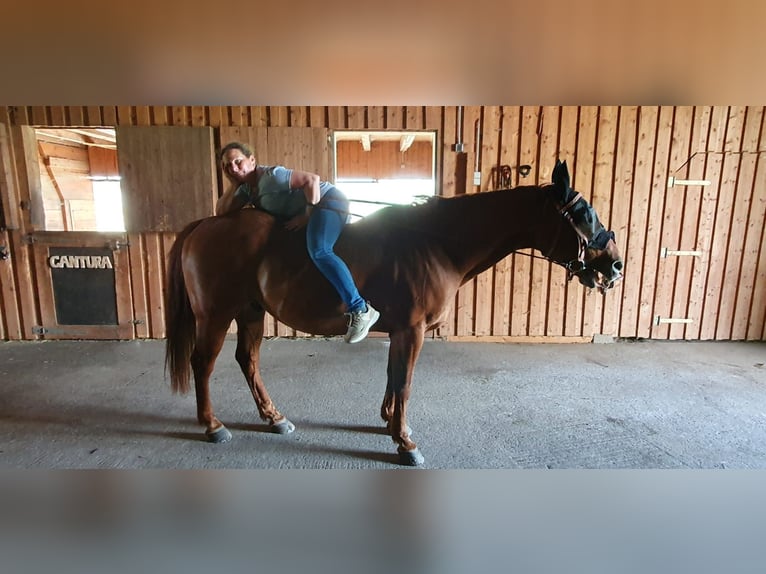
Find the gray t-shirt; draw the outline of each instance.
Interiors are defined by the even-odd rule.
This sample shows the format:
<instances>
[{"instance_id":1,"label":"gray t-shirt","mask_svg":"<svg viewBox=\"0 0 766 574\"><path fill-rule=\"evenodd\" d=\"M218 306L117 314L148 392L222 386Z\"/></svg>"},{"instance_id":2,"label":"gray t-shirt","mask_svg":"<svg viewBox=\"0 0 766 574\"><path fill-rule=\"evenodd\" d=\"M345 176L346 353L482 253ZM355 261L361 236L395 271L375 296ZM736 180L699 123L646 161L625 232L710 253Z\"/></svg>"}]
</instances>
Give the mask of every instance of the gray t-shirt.
<instances>
[{"instance_id":1,"label":"gray t-shirt","mask_svg":"<svg viewBox=\"0 0 766 574\"><path fill-rule=\"evenodd\" d=\"M279 165L274 166L259 166L263 171L258 179L256 195L250 183L242 183L235 192L235 196L244 196L248 198L248 202L278 217L290 218L303 212L307 203L303 188L290 188L290 180L293 170ZM320 184L320 199L334 187L331 183L323 181Z\"/></svg>"}]
</instances>

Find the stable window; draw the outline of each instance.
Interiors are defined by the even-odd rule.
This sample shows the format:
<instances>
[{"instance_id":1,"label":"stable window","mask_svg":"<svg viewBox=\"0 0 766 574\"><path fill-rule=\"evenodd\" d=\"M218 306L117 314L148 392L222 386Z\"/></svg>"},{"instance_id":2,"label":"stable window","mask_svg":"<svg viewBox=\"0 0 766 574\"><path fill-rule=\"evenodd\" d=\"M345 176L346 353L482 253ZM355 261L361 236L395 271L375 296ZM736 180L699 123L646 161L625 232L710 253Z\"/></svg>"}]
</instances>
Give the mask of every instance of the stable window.
<instances>
[{"instance_id":1,"label":"stable window","mask_svg":"<svg viewBox=\"0 0 766 574\"><path fill-rule=\"evenodd\" d=\"M43 223L41 231L125 231L124 224L115 132L114 128L39 128L34 129L39 171L39 187L43 210Z\"/></svg>"},{"instance_id":2,"label":"stable window","mask_svg":"<svg viewBox=\"0 0 766 574\"><path fill-rule=\"evenodd\" d=\"M335 183L349 199L352 220L357 220L389 205L418 202L436 194L435 158L435 131L376 131L366 130L362 131L334 131L335 153Z\"/></svg>"}]
</instances>

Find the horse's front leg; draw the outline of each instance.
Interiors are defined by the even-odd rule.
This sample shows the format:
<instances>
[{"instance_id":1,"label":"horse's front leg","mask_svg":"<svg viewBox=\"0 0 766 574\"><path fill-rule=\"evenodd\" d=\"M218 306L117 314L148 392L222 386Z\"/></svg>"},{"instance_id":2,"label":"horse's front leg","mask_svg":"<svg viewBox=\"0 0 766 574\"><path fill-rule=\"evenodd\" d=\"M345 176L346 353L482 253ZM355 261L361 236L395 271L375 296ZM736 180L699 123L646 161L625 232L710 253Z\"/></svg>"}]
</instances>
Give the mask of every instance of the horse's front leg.
<instances>
[{"instance_id":1,"label":"horse's front leg","mask_svg":"<svg viewBox=\"0 0 766 574\"><path fill-rule=\"evenodd\" d=\"M390 343L388 366L387 370L388 376L386 395L381 410L382 417L388 420L389 430L394 441L397 445L401 463L410 466L423 465L424 458L419 451L416 444L411 440L406 418L407 404L410 394L414 367L423 345L425 328L423 324L419 324L390 334Z\"/></svg>"},{"instance_id":2,"label":"horse's front leg","mask_svg":"<svg viewBox=\"0 0 766 574\"><path fill-rule=\"evenodd\" d=\"M236 316L238 339L235 356L245 377L258 409L260 417L269 424L272 431L279 434L287 434L294 431L295 426L277 410L270 397L261 378L259 366L260 354L260 348L263 338L265 310L259 306L253 304Z\"/></svg>"}]
</instances>

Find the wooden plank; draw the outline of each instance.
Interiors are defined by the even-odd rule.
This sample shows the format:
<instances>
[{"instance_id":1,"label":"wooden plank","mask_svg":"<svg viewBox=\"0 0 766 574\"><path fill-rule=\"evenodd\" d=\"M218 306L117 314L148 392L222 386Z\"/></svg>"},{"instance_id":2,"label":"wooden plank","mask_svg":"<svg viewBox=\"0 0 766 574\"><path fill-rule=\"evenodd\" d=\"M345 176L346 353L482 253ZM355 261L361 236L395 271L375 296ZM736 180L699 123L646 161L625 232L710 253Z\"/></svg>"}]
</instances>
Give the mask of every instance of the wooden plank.
<instances>
[{"instance_id":1,"label":"wooden plank","mask_svg":"<svg viewBox=\"0 0 766 574\"><path fill-rule=\"evenodd\" d=\"M634 178L634 160L636 152L636 144L638 117L638 108L634 106L625 106L620 108L617 146L616 150L614 186L610 202L610 220L602 219L606 216L599 209L598 213L607 229L613 230L617 237L627 238L627 232L629 225L630 209ZM614 288L603 297L604 304L602 333L617 336L619 332L619 321L625 281L620 281Z\"/></svg>"},{"instance_id":2,"label":"wooden plank","mask_svg":"<svg viewBox=\"0 0 766 574\"><path fill-rule=\"evenodd\" d=\"M659 260L657 297L661 299L662 312L655 313L664 317L687 318L687 313L689 285L692 261L688 258L666 257ZM693 153L691 149L693 118L693 107L675 107L668 171L668 175L681 179L688 172L690 160ZM687 208L687 194L699 196L696 190L690 190L684 186L674 186L666 189L666 196L662 227L661 246L673 250L680 250ZM658 326L655 332L662 338L676 339L683 338L683 325L675 323Z\"/></svg>"},{"instance_id":3,"label":"wooden plank","mask_svg":"<svg viewBox=\"0 0 766 574\"><path fill-rule=\"evenodd\" d=\"M150 321L148 291L147 283L149 275L147 267L148 261L148 256L146 252L145 235L136 233L128 235L129 246L128 250L130 274L131 298L133 317L137 322L135 326L135 337L142 339L150 337Z\"/></svg>"},{"instance_id":4,"label":"wooden plank","mask_svg":"<svg viewBox=\"0 0 766 574\"><path fill-rule=\"evenodd\" d=\"M442 108L437 106L429 106L426 110L426 120L425 129L435 133L434 142L434 160L433 171L435 182L435 194L439 195L442 188L443 175L442 170L443 145L444 133L443 125L444 121L443 112Z\"/></svg>"},{"instance_id":5,"label":"wooden plank","mask_svg":"<svg viewBox=\"0 0 766 574\"><path fill-rule=\"evenodd\" d=\"M669 106L663 106L659 109L653 179L652 208L651 221L657 222L656 239L657 243L646 250L646 269L651 269L650 273L654 276L653 281L654 294L650 318L651 338L656 339L667 339L669 331L667 324L656 324L655 319L658 315L664 317L669 316L673 295L673 288L675 276L675 264L660 257L660 251L664 244L674 245L678 243L678 229L681 224L679 216L684 207L671 193L667 185L670 170L674 109ZM653 265L648 261L651 253L654 257Z\"/></svg>"},{"instance_id":6,"label":"wooden plank","mask_svg":"<svg viewBox=\"0 0 766 574\"><path fill-rule=\"evenodd\" d=\"M18 272L16 262L16 251L18 247L18 233L12 231L2 230L0 234L0 245L4 246L9 254L8 260L0 261L0 340L20 340L24 338L22 327L21 314L18 288L16 278Z\"/></svg>"},{"instance_id":7,"label":"wooden plank","mask_svg":"<svg viewBox=\"0 0 766 574\"><path fill-rule=\"evenodd\" d=\"M687 331L687 338L692 332L698 340L702 333L703 318L706 313L705 305L708 275L711 263L711 254L723 160L723 150L728 107L711 107L702 114L704 130L700 132L698 148L702 151L693 159L702 161L702 178L712 183L702 188L702 192L698 230L698 240L697 249L704 254L695 261L689 307L689 318L695 319ZM691 173L700 173L693 163Z\"/></svg>"},{"instance_id":8,"label":"wooden plank","mask_svg":"<svg viewBox=\"0 0 766 574\"><path fill-rule=\"evenodd\" d=\"M250 118L251 126L256 127L267 127L269 124L269 108L266 106L255 106L250 108Z\"/></svg>"},{"instance_id":9,"label":"wooden plank","mask_svg":"<svg viewBox=\"0 0 766 574\"><path fill-rule=\"evenodd\" d=\"M134 121L133 125L142 126L149 126L154 125L153 115L153 111L152 107L148 106L137 106L133 108Z\"/></svg>"},{"instance_id":10,"label":"wooden plank","mask_svg":"<svg viewBox=\"0 0 766 574\"><path fill-rule=\"evenodd\" d=\"M512 257L512 294L511 323L510 336L527 336L529 332L530 296L532 276L532 260L529 256L533 250L526 249L517 251ZM519 180L519 185L530 185L537 182L537 171L539 167L537 153L539 138L540 117L541 109L535 106L524 106L521 110L521 127L519 145L519 165L528 164L533 168L528 176Z\"/></svg>"},{"instance_id":11,"label":"wooden plank","mask_svg":"<svg viewBox=\"0 0 766 574\"><path fill-rule=\"evenodd\" d=\"M117 123L117 110L116 106L102 106L102 121L104 126L115 126Z\"/></svg>"},{"instance_id":12,"label":"wooden plank","mask_svg":"<svg viewBox=\"0 0 766 574\"><path fill-rule=\"evenodd\" d=\"M207 125L206 110L205 106L192 106L190 114L191 114L191 125L199 127Z\"/></svg>"},{"instance_id":13,"label":"wooden plank","mask_svg":"<svg viewBox=\"0 0 766 574\"><path fill-rule=\"evenodd\" d=\"M326 109L327 115L327 127L334 129L347 129L346 106L331 106Z\"/></svg>"},{"instance_id":14,"label":"wooden plank","mask_svg":"<svg viewBox=\"0 0 766 574\"><path fill-rule=\"evenodd\" d=\"M386 129L405 129L405 108L402 106L386 106Z\"/></svg>"},{"instance_id":15,"label":"wooden plank","mask_svg":"<svg viewBox=\"0 0 766 574\"><path fill-rule=\"evenodd\" d=\"M481 174L486 174L486 178L482 177L482 182L488 183L480 188L489 189L489 183L492 167L496 165L500 142L499 143L502 111L499 106L484 107L482 131L485 135L480 143L481 147L479 170ZM492 318L496 302L494 298L493 287L495 270L493 266L477 276L475 286L475 323L474 332L478 335L492 335Z\"/></svg>"},{"instance_id":16,"label":"wooden plank","mask_svg":"<svg viewBox=\"0 0 766 574\"><path fill-rule=\"evenodd\" d=\"M179 126L184 126L188 124L187 112L187 108L184 106L172 106L170 112L170 125Z\"/></svg>"},{"instance_id":17,"label":"wooden plank","mask_svg":"<svg viewBox=\"0 0 766 574\"><path fill-rule=\"evenodd\" d=\"M118 337L126 339L135 339L135 320L132 301L131 276L130 260L129 253L127 248L120 248L112 251L115 286L115 300L117 312L117 321L119 326L117 329ZM164 337L164 329L161 336Z\"/></svg>"},{"instance_id":18,"label":"wooden plank","mask_svg":"<svg viewBox=\"0 0 766 574\"><path fill-rule=\"evenodd\" d=\"M441 142L442 156L442 185L438 191L439 195L446 197L454 196L455 191L456 152L451 148L455 140L457 110L456 106L446 106L444 110L444 122L443 137ZM444 325L438 329L437 333L441 336L456 334L457 296L455 296L454 303L449 306ZM368 119L372 118L374 114L372 106L368 111Z\"/></svg>"},{"instance_id":19,"label":"wooden plank","mask_svg":"<svg viewBox=\"0 0 766 574\"><path fill-rule=\"evenodd\" d=\"M48 117L47 110L46 106L32 106L31 111L31 123L36 126L44 126L49 125L50 121Z\"/></svg>"},{"instance_id":20,"label":"wooden plank","mask_svg":"<svg viewBox=\"0 0 766 574\"><path fill-rule=\"evenodd\" d=\"M133 108L130 106L117 106L117 125L124 125L122 126L134 125L133 116Z\"/></svg>"},{"instance_id":21,"label":"wooden plank","mask_svg":"<svg viewBox=\"0 0 766 574\"><path fill-rule=\"evenodd\" d=\"M366 129L366 108L363 106L349 106L347 112L348 120L347 125L348 129Z\"/></svg>"},{"instance_id":22,"label":"wooden plank","mask_svg":"<svg viewBox=\"0 0 766 574\"><path fill-rule=\"evenodd\" d=\"M45 327L50 328L55 327L58 323L56 312L51 270L47 265L47 258L49 254L49 245L33 243L32 248L32 260L37 291L37 303L39 311L39 318L36 324Z\"/></svg>"},{"instance_id":23,"label":"wooden plank","mask_svg":"<svg viewBox=\"0 0 766 574\"><path fill-rule=\"evenodd\" d=\"M706 287L700 335L703 340L717 339L719 334L717 330L720 310L723 303L721 295L724 284L724 269L726 269L728 245L739 161L739 152L741 148L742 132L744 125L744 109L737 107L729 108L728 119L726 126L723 153L713 227Z\"/></svg>"},{"instance_id":24,"label":"wooden plank","mask_svg":"<svg viewBox=\"0 0 766 574\"><path fill-rule=\"evenodd\" d=\"M62 106L49 106L50 124L52 126L62 126L66 125L66 117L65 108Z\"/></svg>"},{"instance_id":25,"label":"wooden plank","mask_svg":"<svg viewBox=\"0 0 766 574\"><path fill-rule=\"evenodd\" d=\"M229 106L229 112L230 120L229 125L238 126L244 126L249 125L249 108L244 106Z\"/></svg>"},{"instance_id":26,"label":"wooden plank","mask_svg":"<svg viewBox=\"0 0 766 574\"><path fill-rule=\"evenodd\" d=\"M656 264L657 252L648 253L646 247L647 236L650 225L654 225L649 216L652 188L652 173L658 112L656 108L645 106L637 109L636 163L633 172L633 191L630 210L630 223L623 256L625 267L622 308L623 312L620 324L620 332L627 337L648 337L652 322L647 318L651 313L651 298L643 297L642 286L644 279L644 268L647 256ZM646 309L644 320L646 324L640 328L642 309Z\"/></svg>"},{"instance_id":27,"label":"wooden plank","mask_svg":"<svg viewBox=\"0 0 766 574\"><path fill-rule=\"evenodd\" d=\"M572 156L573 162L569 169L569 173L572 181L572 188L579 192L585 191L589 198L590 193L596 145L596 131L598 124L598 106L587 106L577 109L577 121L575 149L576 153ZM585 290L575 278L567 283L566 298L566 314L564 318L564 335L570 337L583 335L583 310L585 306Z\"/></svg>"},{"instance_id":28,"label":"wooden plank","mask_svg":"<svg viewBox=\"0 0 766 574\"><path fill-rule=\"evenodd\" d=\"M552 335L572 336L580 333L582 318L582 288L577 280L567 281L566 271L562 269L553 269L551 273L552 288L560 283L564 286L564 298L562 302L563 312L560 326L557 320L552 323L547 332ZM578 172L578 143L580 128L580 109L576 106L564 106L561 111L559 146L559 158L568 162L572 186L576 191L579 187ZM584 146L584 152L587 156L588 146Z\"/></svg>"},{"instance_id":29,"label":"wooden plank","mask_svg":"<svg viewBox=\"0 0 766 574\"><path fill-rule=\"evenodd\" d=\"M308 107L304 106L289 106L290 123L291 127L309 127L309 111Z\"/></svg>"},{"instance_id":30,"label":"wooden plank","mask_svg":"<svg viewBox=\"0 0 766 574\"><path fill-rule=\"evenodd\" d=\"M424 127L424 108L421 106L407 106L405 109L405 127L409 130L422 130Z\"/></svg>"},{"instance_id":31,"label":"wooden plank","mask_svg":"<svg viewBox=\"0 0 766 574\"><path fill-rule=\"evenodd\" d=\"M287 106L269 106L269 126L274 127L289 127L289 110Z\"/></svg>"},{"instance_id":32,"label":"wooden plank","mask_svg":"<svg viewBox=\"0 0 766 574\"><path fill-rule=\"evenodd\" d=\"M746 165L749 178L748 189L742 189L741 197L748 197L748 212L741 221L735 216L738 227L742 227L741 250L742 249L737 292L734 297L735 307L732 320L731 339L738 340L748 339L748 329L754 295L755 281L758 259L759 239L766 221L766 205L763 176L760 168L764 155L762 148L764 107L747 107L747 120L745 136L743 143L743 166ZM739 209L739 199L734 206ZM740 185L745 180L740 176Z\"/></svg>"},{"instance_id":33,"label":"wooden plank","mask_svg":"<svg viewBox=\"0 0 766 574\"><path fill-rule=\"evenodd\" d=\"M89 126L96 126L96 127L104 125L104 121L102 117L101 110L100 106L87 106L85 109L85 124Z\"/></svg>"},{"instance_id":34,"label":"wooden plank","mask_svg":"<svg viewBox=\"0 0 766 574\"><path fill-rule=\"evenodd\" d=\"M220 106L206 106L206 114L208 118L208 126L216 128L225 125L223 120L223 116L224 108Z\"/></svg>"},{"instance_id":35,"label":"wooden plank","mask_svg":"<svg viewBox=\"0 0 766 574\"><path fill-rule=\"evenodd\" d=\"M554 322L554 328L560 333L557 323L562 321L563 298L560 269L556 268L556 274L559 279L558 288L554 296L551 290L551 278L553 263L535 258L532 262L532 272L530 286L530 302L528 336L542 336L546 334L549 317L549 305L555 305L556 313L559 320ZM558 139L560 116L560 108L556 106L545 106L540 109L540 121L538 125L538 180L540 185L544 185L552 181L552 173L558 154ZM543 255L537 251L536 255Z\"/></svg>"},{"instance_id":36,"label":"wooden plank","mask_svg":"<svg viewBox=\"0 0 766 574\"><path fill-rule=\"evenodd\" d=\"M466 282L457 292L456 325L456 335L471 335L476 334L476 312L479 305L476 296L476 287L477 277ZM463 116L464 126L470 126L470 134L464 137L469 165L473 166L477 152L475 148L476 141L474 124L480 121L481 109L476 106L465 107ZM400 117L400 113L392 113L399 108L387 107L389 124L392 117L396 118ZM473 192L479 188L472 185L468 188Z\"/></svg>"},{"instance_id":37,"label":"wooden plank","mask_svg":"<svg viewBox=\"0 0 766 574\"><path fill-rule=\"evenodd\" d=\"M742 105L732 109L730 114L726 153L724 160L724 178L726 195L719 198L718 215L724 216L716 227L721 230L721 240L725 255L718 292L718 317L716 323L715 340L730 340L738 285L742 270L741 264L747 215L751 199L751 190L755 167L752 155L744 153L747 149L757 149L757 143L761 125L760 116L753 122L748 123L747 108Z\"/></svg>"},{"instance_id":38,"label":"wooden plank","mask_svg":"<svg viewBox=\"0 0 766 574\"><path fill-rule=\"evenodd\" d=\"M752 261L754 275L752 293L752 301L750 306L745 339L750 340L766 340L766 223L764 219L766 212L766 164L763 153L759 153L757 166L755 191L750 228L747 242L748 261ZM744 283L743 289L747 287Z\"/></svg>"},{"instance_id":39,"label":"wooden plank","mask_svg":"<svg viewBox=\"0 0 766 574\"><path fill-rule=\"evenodd\" d=\"M17 171L15 167L13 144L8 126L8 115L3 112L0 116L0 198L4 222L0 221L7 229L18 229L22 223L22 216L20 208L21 199L19 195L19 188L17 178Z\"/></svg>"},{"instance_id":40,"label":"wooden plank","mask_svg":"<svg viewBox=\"0 0 766 574\"><path fill-rule=\"evenodd\" d=\"M144 233L146 262L145 277L148 325L149 337L154 338L161 338L164 334L164 310L163 287L164 278L162 274L164 252L161 243L161 234L157 233Z\"/></svg>"},{"instance_id":41,"label":"wooden plank","mask_svg":"<svg viewBox=\"0 0 766 574\"><path fill-rule=\"evenodd\" d=\"M34 266L33 249L31 245L25 244L22 240L22 232L15 230L10 232L12 251L15 264L14 274L16 278L18 289L16 296L20 312L22 340L32 340L40 338L32 333L32 329L34 325L40 324L37 302L40 297L38 284L36 291L29 287L36 285L34 278Z\"/></svg>"},{"instance_id":42,"label":"wooden plank","mask_svg":"<svg viewBox=\"0 0 766 574\"><path fill-rule=\"evenodd\" d=\"M449 342L465 342L488 343L528 344L532 343L543 344L583 344L592 342L592 337L573 336L496 336L447 336L442 338Z\"/></svg>"},{"instance_id":43,"label":"wooden plank","mask_svg":"<svg viewBox=\"0 0 766 574\"><path fill-rule=\"evenodd\" d=\"M79 106L68 106L67 109L68 120L67 125L72 126L82 126L86 125L85 120L83 107Z\"/></svg>"},{"instance_id":44,"label":"wooden plank","mask_svg":"<svg viewBox=\"0 0 766 574\"><path fill-rule=\"evenodd\" d=\"M386 114L385 107L381 106L369 106L367 109L367 129L384 129L386 122Z\"/></svg>"},{"instance_id":45,"label":"wooden plank","mask_svg":"<svg viewBox=\"0 0 766 574\"><path fill-rule=\"evenodd\" d=\"M151 125L156 126L166 126L170 125L168 115L168 111L167 107L163 106L150 106L151 121Z\"/></svg>"},{"instance_id":46,"label":"wooden plank","mask_svg":"<svg viewBox=\"0 0 766 574\"><path fill-rule=\"evenodd\" d=\"M43 206L44 200L42 192L37 144L34 128L26 126L20 126L12 128L10 140L13 146L12 156L14 159L17 176L18 204L27 206L19 211L20 218L19 225L22 229L44 229L45 219Z\"/></svg>"},{"instance_id":47,"label":"wooden plank","mask_svg":"<svg viewBox=\"0 0 766 574\"><path fill-rule=\"evenodd\" d=\"M498 336L510 336L510 324L512 293L512 259L509 255L495 265L494 283L493 287L495 292L493 313L492 334ZM520 133L520 108L516 106L502 106L501 111L501 128L499 146L499 154L498 165L515 166L517 162ZM513 181L508 187L514 187ZM512 171L517 174L517 170Z\"/></svg>"},{"instance_id":48,"label":"wooden plank","mask_svg":"<svg viewBox=\"0 0 766 574\"><path fill-rule=\"evenodd\" d=\"M753 153L755 161L755 170L750 213L748 218L742 265L743 272L741 277L734 320L732 339L761 340L766 310L766 270L764 266L766 251L764 242L766 229L766 164L764 152Z\"/></svg>"},{"instance_id":49,"label":"wooden plank","mask_svg":"<svg viewBox=\"0 0 766 574\"><path fill-rule=\"evenodd\" d=\"M327 109L322 106L311 106L309 109L309 126L314 127L327 127L328 123L326 117Z\"/></svg>"},{"instance_id":50,"label":"wooden plank","mask_svg":"<svg viewBox=\"0 0 766 574\"><path fill-rule=\"evenodd\" d=\"M591 205L595 208L602 221L610 221L611 213L611 198L613 193L615 150L619 118L619 108L614 106L604 106L600 108L599 113L593 185L590 200ZM583 314L583 336L589 336L599 334L610 334L604 332L603 316L604 298L590 289L586 298Z\"/></svg>"},{"instance_id":51,"label":"wooden plank","mask_svg":"<svg viewBox=\"0 0 766 574\"><path fill-rule=\"evenodd\" d=\"M766 201L763 187L766 182L759 168L763 153L751 152L743 155L743 160L740 181L741 196L748 209L744 214L736 213L735 218L737 227L742 227L740 244L734 243L734 247L742 252L739 255L738 281L733 303L734 307L729 338L733 340L748 340L748 329L754 295L755 282L761 233L764 226L764 214L766 214ZM762 121L763 114L761 109L756 113ZM739 212L739 199L734 208ZM749 189L744 189L745 180ZM748 118L749 123L755 118Z\"/></svg>"}]
</instances>

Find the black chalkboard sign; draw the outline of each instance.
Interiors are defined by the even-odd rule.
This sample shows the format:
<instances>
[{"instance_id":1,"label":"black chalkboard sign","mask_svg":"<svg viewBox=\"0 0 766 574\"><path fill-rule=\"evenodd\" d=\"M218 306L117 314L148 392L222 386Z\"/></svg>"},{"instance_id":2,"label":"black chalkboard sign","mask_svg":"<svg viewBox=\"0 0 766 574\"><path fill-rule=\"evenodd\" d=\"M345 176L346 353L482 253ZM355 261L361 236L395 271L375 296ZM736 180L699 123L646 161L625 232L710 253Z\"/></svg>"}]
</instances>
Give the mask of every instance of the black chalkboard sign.
<instances>
[{"instance_id":1,"label":"black chalkboard sign","mask_svg":"<svg viewBox=\"0 0 766 574\"><path fill-rule=\"evenodd\" d=\"M57 321L58 325L117 325L117 310L112 250L105 248L65 247L56 248L51 247L49 251L48 264L51 269L51 274Z\"/></svg>"}]
</instances>

